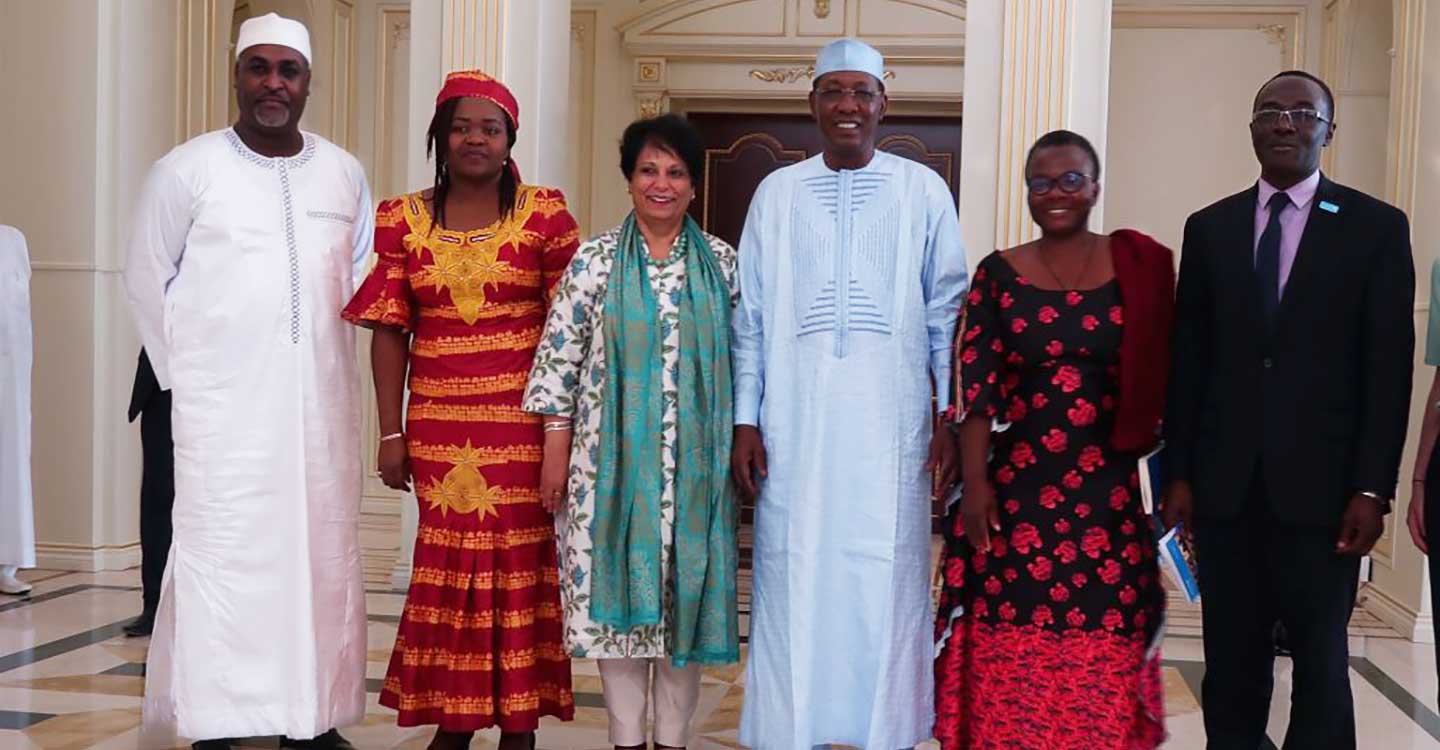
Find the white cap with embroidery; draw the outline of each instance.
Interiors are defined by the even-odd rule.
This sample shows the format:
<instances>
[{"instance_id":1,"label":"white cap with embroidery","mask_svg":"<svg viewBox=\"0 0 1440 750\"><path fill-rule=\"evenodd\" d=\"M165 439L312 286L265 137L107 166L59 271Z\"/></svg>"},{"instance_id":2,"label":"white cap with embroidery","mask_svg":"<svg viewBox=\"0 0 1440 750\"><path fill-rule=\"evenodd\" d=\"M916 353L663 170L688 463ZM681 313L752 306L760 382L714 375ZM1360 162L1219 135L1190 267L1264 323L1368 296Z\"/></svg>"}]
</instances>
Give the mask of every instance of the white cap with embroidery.
<instances>
[{"instance_id":1,"label":"white cap with embroidery","mask_svg":"<svg viewBox=\"0 0 1440 750\"><path fill-rule=\"evenodd\" d=\"M241 24L236 44L236 57L238 61L245 50L256 45L270 44L288 47L297 51L310 63L312 59L309 32L302 23L271 12L262 16L247 19Z\"/></svg>"}]
</instances>

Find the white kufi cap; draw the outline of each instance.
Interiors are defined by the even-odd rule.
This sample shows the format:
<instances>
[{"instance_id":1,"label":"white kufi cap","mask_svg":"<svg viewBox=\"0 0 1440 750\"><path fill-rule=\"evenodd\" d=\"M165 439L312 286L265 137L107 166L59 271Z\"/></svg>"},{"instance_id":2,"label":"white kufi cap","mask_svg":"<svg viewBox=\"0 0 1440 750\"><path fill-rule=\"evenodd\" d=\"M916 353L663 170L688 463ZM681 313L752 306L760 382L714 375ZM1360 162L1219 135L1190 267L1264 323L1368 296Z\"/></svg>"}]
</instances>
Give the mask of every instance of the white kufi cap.
<instances>
[{"instance_id":1,"label":"white kufi cap","mask_svg":"<svg viewBox=\"0 0 1440 750\"><path fill-rule=\"evenodd\" d=\"M867 73L882 81L884 77L884 61L880 52L873 47L859 40L851 38L844 38L832 42L822 47L818 54L813 79L817 79L829 73L847 71Z\"/></svg>"},{"instance_id":2,"label":"white kufi cap","mask_svg":"<svg viewBox=\"0 0 1440 750\"><path fill-rule=\"evenodd\" d=\"M270 44L288 47L300 53L308 63L312 61L309 32L302 23L271 12L262 16L249 18L241 24L236 44L236 59L239 59L244 50L257 45Z\"/></svg>"}]
</instances>

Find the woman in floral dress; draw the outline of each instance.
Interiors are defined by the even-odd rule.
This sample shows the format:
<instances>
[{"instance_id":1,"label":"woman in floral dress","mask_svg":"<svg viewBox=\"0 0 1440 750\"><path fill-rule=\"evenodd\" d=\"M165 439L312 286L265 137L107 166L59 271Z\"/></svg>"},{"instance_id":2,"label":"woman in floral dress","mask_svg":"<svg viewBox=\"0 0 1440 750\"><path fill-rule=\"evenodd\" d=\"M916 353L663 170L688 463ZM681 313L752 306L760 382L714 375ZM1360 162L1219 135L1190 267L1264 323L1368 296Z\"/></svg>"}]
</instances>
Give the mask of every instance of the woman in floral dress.
<instances>
[{"instance_id":1,"label":"woman in floral dress","mask_svg":"<svg viewBox=\"0 0 1440 750\"><path fill-rule=\"evenodd\" d=\"M698 133L681 117L670 115L631 124L621 142L621 164L635 208L621 226L582 244L558 289L524 402L526 410L547 416L541 495L558 510L566 643L575 657L598 658L614 746L645 747L647 700L655 708L655 747L684 747L698 694L700 665L732 663L738 659L736 506L729 482L732 389L729 350L730 312L735 300L735 250L719 239L702 232L686 212L700 174L703 149Z\"/></svg>"},{"instance_id":2,"label":"woman in floral dress","mask_svg":"<svg viewBox=\"0 0 1440 750\"><path fill-rule=\"evenodd\" d=\"M393 489L408 489L411 478L421 506L412 577L380 703L398 711L400 726L438 725L431 749L466 748L477 729L499 726L501 750L533 750L540 716L574 717L569 660L563 646L553 521L539 499L542 420L520 410L521 397L553 289L578 245L578 229L559 190L522 184L510 154L520 122L516 100L502 84L477 71L450 73L438 98L428 138L437 160L434 189L384 201L378 206L375 244L379 262L342 314L348 321L374 329L372 358L381 432L378 463L382 480ZM401 409L408 366L410 399L401 430Z\"/></svg>"},{"instance_id":3,"label":"woman in floral dress","mask_svg":"<svg viewBox=\"0 0 1440 750\"><path fill-rule=\"evenodd\" d=\"M988 256L976 271L956 344L964 494L947 527L943 594L937 622L937 736L945 750L1150 750L1164 739L1157 637L1165 602L1149 518L1142 512L1136 457L1154 444L1162 408L1173 279L1170 251L1141 234L1124 230L1105 237L1088 231L1086 222L1099 192L1098 158L1084 137L1058 130L1036 143L1026 164L1030 211L1043 232L1039 240ZM993 421L1009 426L992 434Z\"/></svg>"}]
</instances>

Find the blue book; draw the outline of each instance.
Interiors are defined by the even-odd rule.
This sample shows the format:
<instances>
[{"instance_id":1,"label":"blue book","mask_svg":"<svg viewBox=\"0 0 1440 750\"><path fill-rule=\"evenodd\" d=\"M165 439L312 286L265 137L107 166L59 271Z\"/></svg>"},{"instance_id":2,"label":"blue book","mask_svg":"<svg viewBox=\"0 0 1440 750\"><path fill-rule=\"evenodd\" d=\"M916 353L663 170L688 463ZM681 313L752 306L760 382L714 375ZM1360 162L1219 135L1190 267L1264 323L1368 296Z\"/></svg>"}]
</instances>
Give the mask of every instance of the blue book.
<instances>
[{"instance_id":1,"label":"blue book","mask_svg":"<svg viewBox=\"0 0 1440 750\"><path fill-rule=\"evenodd\" d=\"M1160 566L1177 591L1181 592L1187 601L1193 603L1200 601L1196 564L1191 546L1180 532L1182 527L1178 525L1162 535L1158 541Z\"/></svg>"},{"instance_id":2,"label":"blue book","mask_svg":"<svg viewBox=\"0 0 1440 750\"><path fill-rule=\"evenodd\" d=\"M1175 589L1184 595L1188 602L1198 602L1200 598L1196 562L1192 547L1178 527L1166 530L1156 512L1162 498L1165 478L1163 459L1164 444L1162 443L1153 450L1138 459L1137 469L1142 505L1151 522L1158 546L1160 567Z\"/></svg>"}]
</instances>

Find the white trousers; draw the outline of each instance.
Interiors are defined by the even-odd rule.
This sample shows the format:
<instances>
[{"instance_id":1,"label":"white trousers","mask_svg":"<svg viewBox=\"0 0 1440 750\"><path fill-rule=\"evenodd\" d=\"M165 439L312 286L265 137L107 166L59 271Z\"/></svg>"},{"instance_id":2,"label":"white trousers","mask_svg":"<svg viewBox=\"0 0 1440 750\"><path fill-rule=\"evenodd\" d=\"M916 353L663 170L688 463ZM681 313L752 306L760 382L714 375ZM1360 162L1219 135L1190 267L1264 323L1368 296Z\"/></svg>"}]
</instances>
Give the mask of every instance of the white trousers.
<instances>
[{"instance_id":1,"label":"white trousers","mask_svg":"<svg viewBox=\"0 0 1440 750\"><path fill-rule=\"evenodd\" d=\"M668 658L612 658L598 660L604 695L609 717L609 736L612 745L621 746L645 745L646 741L647 702L654 707L654 743L673 747L686 747L689 738L691 721L698 701L700 669L698 663L675 668Z\"/></svg>"}]
</instances>

